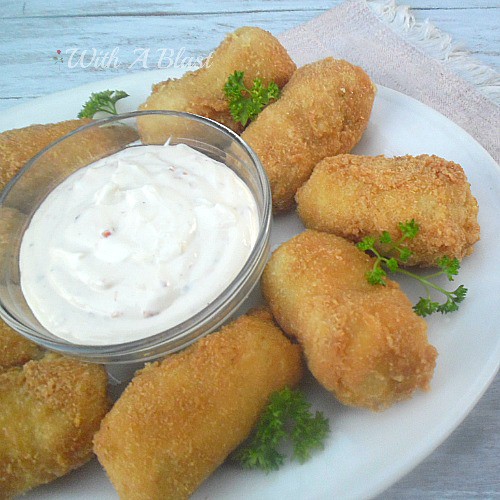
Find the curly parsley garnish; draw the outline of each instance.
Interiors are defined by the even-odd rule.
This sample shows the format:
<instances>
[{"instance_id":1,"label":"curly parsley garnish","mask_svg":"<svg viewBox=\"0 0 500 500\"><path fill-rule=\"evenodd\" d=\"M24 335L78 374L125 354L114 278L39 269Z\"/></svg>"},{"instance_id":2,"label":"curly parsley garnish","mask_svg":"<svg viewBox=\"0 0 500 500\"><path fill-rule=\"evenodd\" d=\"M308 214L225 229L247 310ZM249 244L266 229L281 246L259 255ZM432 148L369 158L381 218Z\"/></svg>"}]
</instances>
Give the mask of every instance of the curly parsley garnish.
<instances>
[{"instance_id":1,"label":"curly parsley garnish","mask_svg":"<svg viewBox=\"0 0 500 500\"><path fill-rule=\"evenodd\" d=\"M244 76L244 71L235 71L233 75L230 75L223 88L225 94L229 101L229 106L230 112L234 120L245 126L249 121L253 120L272 99L278 99L280 96L280 90L277 84L272 81L266 88L263 84L262 80L258 78L254 79L252 88L248 89L243 82Z\"/></svg>"},{"instance_id":2,"label":"curly parsley garnish","mask_svg":"<svg viewBox=\"0 0 500 500\"><path fill-rule=\"evenodd\" d=\"M271 395L269 404L262 414L256 428L255 432L248 445L240 449L235 453L234 458L246 468L260 468L267 472L278 469L284 463L285 457L278 449L287 434L293 445L293 457L302 463L310 458L313 449L323 448L323 442L330 431L328 421L320 411L313 415L310 411L311 406L300 391L286 388L281 391L277 391Z\"/></svg>"},{"instance_id":3,"label":"curly parsley garnish","mask_svg":"<svg viewBox=\"0 0 500 500\"><path fill-rule=\"evenodd\" d=\"M112 91L110 90L106 90L98 93L92 93L88 101L84 105L82 109L78 114L78 118L93 118L96 113L100 111L116 115L117 114L116 104L118 100L125 98L129 96L126 92L119 90Z\"/></svg>"},{"instance_id":4,"label":"curly parsley garnish","mask_svg":"<svg viewBox=\"0 0 500 500\"><path fill-rule=\"evenodd\" d=\"M458 310L460 303L466 298L467 290L462 284L453 291L448 291L430 280L445 274L449 281L453 281L460 268L460 264L457 258L452 259L444 255L436 264L441 270L427 276L420 276L400 267L399 263L406 263L413 253L406 247L402 245L405 240L410 240L416 237L419 231L419 225L413 220L398 224L402 235L399 240L394 241L389 233L384 231L377 241L381 244L390 245L388 253L397 253L399 258L382 256L375 247L376 241L374 237L366 237L356 245L360 250L372 252L376 258L372 270L366 273L367 281L373 285L386 285L385 279L387 275L386 269L391 272L403 274L419 281L426 288L427 295L419 300L413 307L414 312L423 317L427 316L435 312L448 313ZM431 296L431 290L435 290L445 295L446 299L442 304L433 300Z\"/></svg>"}]
</instances>

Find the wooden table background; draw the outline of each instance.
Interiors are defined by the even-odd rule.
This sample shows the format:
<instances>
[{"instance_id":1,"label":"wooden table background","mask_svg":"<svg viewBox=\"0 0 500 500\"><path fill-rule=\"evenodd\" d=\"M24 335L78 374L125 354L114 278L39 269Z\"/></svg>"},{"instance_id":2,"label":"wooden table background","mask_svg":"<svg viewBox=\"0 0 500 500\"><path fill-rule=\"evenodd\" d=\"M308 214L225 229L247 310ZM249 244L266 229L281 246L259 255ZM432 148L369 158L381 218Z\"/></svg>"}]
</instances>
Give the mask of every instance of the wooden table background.
<instances>
[{"instance_id":1,"label":"wooden table background","mask_svg":"<svg viewBox=\"0 0 500 500\"><path fill-rule=\"evenodd\" d=\"M185 46L187 56L205 55L221 41L225 34L243 25L257 25L276 34L307 21L339 3L334 0L320 0L313 2L297 0L268 1L262 0L221 0L214 2L187 0L162 1L158 0L110 0L102 3L97 0L62 0L58 2L43 0L1 0L0 39L0 111L44 95L83 84L144 70L139 63L130 68L137 55L132 49L150 47L152 51L163 48L178 50ZM498 377L467 418L438 449L409 474L379 497L385 499L437 499L500 498L499 381ZM438 27L452 35L455 41L462 42L477 59L499 70L500 64L499 35L500 25L500 2L496 0L470 0L456 1L408 0L418 21L428 18ZM71 48L90 49L95 48L105 53L119 46L119 68L69 68L52 60L58 48L66 58L66 50Z\"/></svg>"}]
</instances>

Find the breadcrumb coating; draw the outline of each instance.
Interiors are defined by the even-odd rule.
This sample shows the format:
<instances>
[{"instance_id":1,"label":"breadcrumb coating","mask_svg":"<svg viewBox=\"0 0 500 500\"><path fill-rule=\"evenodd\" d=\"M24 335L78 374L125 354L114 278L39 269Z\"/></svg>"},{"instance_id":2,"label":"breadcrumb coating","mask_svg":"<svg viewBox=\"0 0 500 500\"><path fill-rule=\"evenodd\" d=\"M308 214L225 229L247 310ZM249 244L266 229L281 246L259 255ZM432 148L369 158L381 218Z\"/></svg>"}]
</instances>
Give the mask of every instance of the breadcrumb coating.
<instances>
[{"instance_id":1,"label":"breadcrumb coating","mask_svg":"<svg viewBox=\"0 0 500 500\"><path fill-rule=\"evenodd\" d=\"M390 233L394 242L402 236L398 224L414 219L420 227L419 234L412 240L406 240L405 245L414 253L406 265L435 266L438 260L444 256L460 259L473 252L473 245L479 240L478 203L471 193L470 185L461 166L436 156L425 155L388 158L383 156L369 157L350 155L342 155L324 159L315 168L310 178L296 194L299 216L308 228L329 232L356 242L369 235L378 238L384 230ZM383 253L388 253L388 247L377 243L377 249Z\"/></svg>"},{"instance_id":2,"label":"breadcrumb coating","mask_svg":"<svg viewBox=\"0 0 500 500\"><path fill-rule=\"evenodd\" d=\"M243 126L235 121L230 114L228 101L224 93L223 88L229 77L235 70L244 72L244 84L251 89L255 78L261 78L265 86L274 81L281 89L288 81L297 67L285 49L271 33L256 27L242 27L227 36L210 58L200 69L187 73L181 78L168 80L154 85L152 92L145 103L140 106L140 110L172 110L194 113L214 120L239 133L243 130ZM144 117L139 120L141 137L146 143L160 144L168 138L169 131L162 130L163 122L157 118Z\"/></svg>"},{"instance_id":3,"label":"breadcrumb coating","mask_svg":"<svg viewBox=\"0 0 500 500\"><path fill-rule=\"evenodd\" d=\"M269 177L275 211L286 211L293 207L295 192L309 177L315 165L325 157L349 152L359 141L368 124L376 92L376 88L366 73L362 69L343 60L336 60L331 57L306 65L298 69L284 88L280 99L267 106L247 128L241 136L257 153Z\"/></svg>"},{"instance_id":4,"label":"breadcrumb coating","mask_svg":"<svg viewBox=\"0 0 500 500\"><path fill-rule=\"evenodd\" d=\"M94 449L121 499L187 499L201 484L251 432L272 392L297 384L302 375L301 348L291 343L275 325L269 313L260 311L255 315L245 315L179 353L167 357L164 361L151 364L137 374L103 422L94 440Z\"/></svg>"},{"instance_id":5,"label":"breadcrumb coating","mask_svg":"<svg viewBox=\"0 0 500 500\"><path fill-rule=\"evenodd\" d=\"M92 438L109 406L107 395L107 376L103 367L82 362L54 354L47 354L40 360L29 361L22 367L11 368L0 374L0 498L9 498L62 476L85 463L92 457Z\"/></svg>"},{"instance_id":6,"label":"breadcrumb coating","mask_svg":"<svg viewBox=\"0 0 500 500\"><path fill-rule=\"evenodd\" d=\"M8 207L24 211L38 192L55 187L70 174L80 168L108 154L114 153L137 138L137 132L130 127L122 126L107 126L105 127L94 127L78 135L78 139L69 139L46 155L38 163L36 169L24 176L18 183L17 196L12 193L5 202ZM78 119L49 124L33 125L0 133L0 191L4 189L7 184L29 160L50 144L81 126L93 122L89 119Z\"/></svg>"},{"instance_id":7,"label":"breadcrumb coating","mask_svg":"<svg viewBox=\"0 0 500 500\"><path fill-rule=\"evenodd\" d=\"M26 362L40 357L43 352L41 348L18 333L8 326L4 321L0 319L0 373L5 370L12 367L21 366Z\"/></svg>"},{"instance_id":8,"label":"breadcrumb coating","mask_svg":"<svg viewBox=\"0 0 500 500\"><path fill-rule=\"evenodd\" d=\"M6 185L28 161L44 148L63 136L81 126L92 121L89 119L75 119L52 124L37 124L22 128L10 130L0 133L0 192Z\"/></svg>"},{"instance_id":9,"label":"breadcrumb coating","mask_svg":"<svg viewBox=\"0 0 500 500\"><path fill-rule=\"evenodd\" d=\"M276 320L286 333L297 338L304 350L308 366L315 378L344 404L376 410L382 410L397 402L409 398L416 389L428 390L438 352L428 343L426 322L414 313L410 302L397 283L387 279L387 286L373 286L367 282L365 274L372 266L373 259L356 248L354 244L336 235L307 230L282 245L274 252L263 273L262 290Z\"/></svg>"}]
</instances>

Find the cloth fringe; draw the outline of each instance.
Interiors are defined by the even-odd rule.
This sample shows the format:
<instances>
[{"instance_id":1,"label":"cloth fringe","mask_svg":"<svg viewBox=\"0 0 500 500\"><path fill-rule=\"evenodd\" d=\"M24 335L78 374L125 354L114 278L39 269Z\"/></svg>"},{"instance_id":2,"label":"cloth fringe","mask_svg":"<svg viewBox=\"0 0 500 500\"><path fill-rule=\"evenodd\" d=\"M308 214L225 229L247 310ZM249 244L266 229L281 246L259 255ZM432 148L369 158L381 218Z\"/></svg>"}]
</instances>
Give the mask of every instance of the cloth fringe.
<instances>
[{"instance_id":1,"label":"cloth fringe","mask_svg":"<svg viewBox=\"0 0 500 500\"><path fill-rule=\"evenodd\" d=\"M500 74L490 67L475 60L466 48L461 44L454 42L449 34L443 32L427 20L418 23L408 5L398 5L395 0L366 0L373 12L390 27L417 48L429 56L440 61L461 77L474 85L487 97L500 106Z\"/></svg>"}]
</instances>

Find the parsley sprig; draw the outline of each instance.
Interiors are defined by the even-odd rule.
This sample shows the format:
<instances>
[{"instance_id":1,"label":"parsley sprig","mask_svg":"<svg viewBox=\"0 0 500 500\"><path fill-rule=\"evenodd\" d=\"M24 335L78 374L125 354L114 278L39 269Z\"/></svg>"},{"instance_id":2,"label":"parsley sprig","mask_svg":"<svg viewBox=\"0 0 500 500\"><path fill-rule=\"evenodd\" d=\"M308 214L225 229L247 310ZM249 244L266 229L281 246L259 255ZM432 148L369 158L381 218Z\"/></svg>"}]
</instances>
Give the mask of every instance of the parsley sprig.
<instances>
[{"instance_id":1,"label":"parsley sprig","mask_svg":"<svg viewBox=\"0 0 500 500\"><path fill-rule=\"evenodd\" d=\"M386 285L387 272L384 267L391 272L398 273L414 278L422 284L427 292L425 297L420 297L419 301L413 307L414 312L423 317L427 316L435 312L448 313L458 310L460 303L466 298L467 290L463 285L458 286L454 291L448 291L430 280L444 275L452 282L457 275L460 268L459 259L445 256L438 260L437 265L441 271L425 276L421 276L400 267L400 263L407 263L412 253L403 243L416 237L419 232L419 225L413 220L398 224L402 235L397 241L393 241L392 236L385 230L378 239L379 244L388 245L387 255L395 254L399 257L385 257L375 248L376 240L372 237L364 237L357 245L360 250L372 252L376 258L372 270L368 271L366 275L368 282L373 285ZM431 290L435 290L445 295L446 300L441 304L431 298Z\"/></svg>"},{"instance_id":2,"label":"parsley sprig","mask_svg":"<svg viewBox=\"0 0 500 500\"><path fill-rule=\"evenodd\" d=\"M328 421L320 411L313 415L310 411L311 406L300 391L286 388L271 395L269 404L262 414L253 437L248 445L238 450L234 457L238 461L246 468L260 468L267 472L278 470L285 460L285 456L279 450L280 445L288 434L293 446L293 457L302 463L310 458L313 449L323 448L323 442L330 431Z\"/></svg>"},{"instance_id":3,"label":"parsley sprig","mask_svg":"<svg viewBox=\"0 0 500 500\"><path fill-rule=\"evenodd\" d=\"M113 91L109 90L106 90L101 92L91 94L89 100L84 105L78 114L78 118L93 118L96 113L100 111L116 115L117 114L116 104L118 100L125 98L129 96L126 92L118 90Z\"/></svg>"},{"instance_id":4,"label":"parsley sprig","mask_svg":"<svg viewBox=\"0 0 500 500\"><path fill-rule=\"evenodd\" d=\"M235 121L241 123L244 127L250 121L254 119L272 99L278 99L280 96L280 90L277 84L272 81L266 88L260 78L256 78L253 82L252 88L248 89L243 82L244 76L244 71L235 71L228 79L223 88L225 94L229 101L229 109L232 116Z\"/></svg>"}]
</instances>

